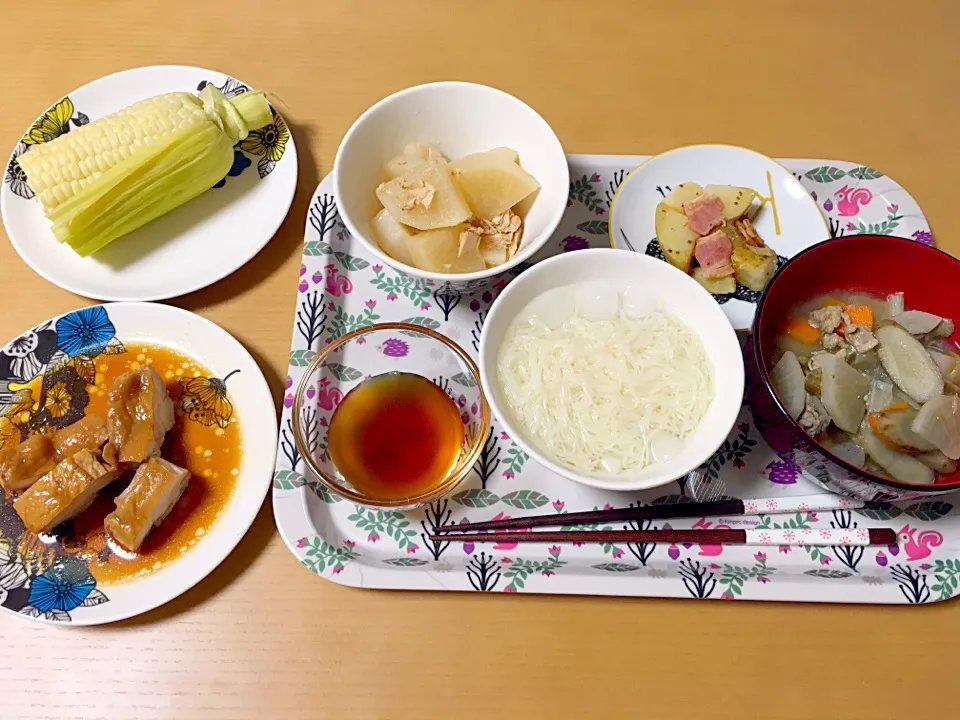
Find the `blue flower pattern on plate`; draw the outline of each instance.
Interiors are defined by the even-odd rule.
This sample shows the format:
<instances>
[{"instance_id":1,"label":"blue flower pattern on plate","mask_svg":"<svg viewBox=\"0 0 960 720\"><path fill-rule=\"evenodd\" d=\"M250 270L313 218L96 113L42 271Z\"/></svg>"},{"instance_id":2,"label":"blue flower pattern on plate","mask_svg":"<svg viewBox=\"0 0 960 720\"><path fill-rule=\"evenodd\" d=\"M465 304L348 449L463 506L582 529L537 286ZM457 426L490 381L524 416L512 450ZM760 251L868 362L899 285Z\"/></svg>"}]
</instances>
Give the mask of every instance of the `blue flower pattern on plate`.
<instances>
[{"instance_id":1,"label":"blue flower pattern on plate","mask_svg":"<svg viewBox=\"0 0 960 720\"><path fill-rule=\"evenodd\" d=\"M56 324L58 347L71 358L81 356L94 357L103 352L109 342L115 335L115 328L102 305L93 307L85 308L61 317Z\"/></svg>"},{"instance_id":2,"label":"blue flower pattern on plate","mask_svg":"<svg viewBox=\"0 0 960 720\"><path fill-rule=\"evenodd\" d=\"M72 561L68 559L51 567L41 575L33 579L30 590L29 602L31 606L44 613L56 610L68 612L80 606L95 587L96 583L86 566L78 561Z\"/></svg>"}]
</instances>

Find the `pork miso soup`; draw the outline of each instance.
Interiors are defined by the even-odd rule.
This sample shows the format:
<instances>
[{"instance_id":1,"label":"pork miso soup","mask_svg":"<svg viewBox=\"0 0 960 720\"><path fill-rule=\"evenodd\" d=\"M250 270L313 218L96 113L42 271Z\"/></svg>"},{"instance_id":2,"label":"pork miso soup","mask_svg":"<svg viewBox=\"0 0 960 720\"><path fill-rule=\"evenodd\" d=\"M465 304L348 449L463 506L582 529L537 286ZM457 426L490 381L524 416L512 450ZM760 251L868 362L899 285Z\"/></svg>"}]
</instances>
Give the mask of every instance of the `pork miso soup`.
<instances>
[{"instance_id":1,"label":"pork miso soup","mask_svg":"<svg viewBox=\"0 0 960 720\"><path fill-rule=\"evenodd\" d=\"M955 328L954 321L911 307L902 292L880 297L860 293L837 291L794 306L778 334L770 372L771 382L782 406L810 436L843 460L875 474L908 483L931 484L955 471L960 454L960 350L952 338Z\"/></svg>"}]
</instances>

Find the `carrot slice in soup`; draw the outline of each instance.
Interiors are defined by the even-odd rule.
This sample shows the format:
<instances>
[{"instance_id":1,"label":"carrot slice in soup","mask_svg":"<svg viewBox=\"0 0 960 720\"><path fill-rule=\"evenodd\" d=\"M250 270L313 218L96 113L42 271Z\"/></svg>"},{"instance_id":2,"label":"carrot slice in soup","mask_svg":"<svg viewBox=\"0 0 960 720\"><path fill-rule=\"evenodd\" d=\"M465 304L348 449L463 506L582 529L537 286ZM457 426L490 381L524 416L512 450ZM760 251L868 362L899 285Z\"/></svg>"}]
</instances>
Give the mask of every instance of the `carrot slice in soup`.
<instances>
[{"instance_id":1,"label":"carrot slice in soup","mask_svg":"<svg viewBox=\"0 0 960 720\"><path fill-rule=\"evenodd\" d=\"M851 324L860 325L864 325L869 329L873 330L873 309L868 305L847 305L842 307L850 319Z\"/></svg>"},{"instance_id":2,"label":"carrot slice in soup","mask_svg":"<svg viewBox=\"0 0 960 720\"><path fill-rule=\"evenodd\" d=\"M806 319L798 318L789 321L785 329L787 334L802 343L812 345L820 341L820 333L818 329L811 325Z\"/></svg>"}]
</instances>

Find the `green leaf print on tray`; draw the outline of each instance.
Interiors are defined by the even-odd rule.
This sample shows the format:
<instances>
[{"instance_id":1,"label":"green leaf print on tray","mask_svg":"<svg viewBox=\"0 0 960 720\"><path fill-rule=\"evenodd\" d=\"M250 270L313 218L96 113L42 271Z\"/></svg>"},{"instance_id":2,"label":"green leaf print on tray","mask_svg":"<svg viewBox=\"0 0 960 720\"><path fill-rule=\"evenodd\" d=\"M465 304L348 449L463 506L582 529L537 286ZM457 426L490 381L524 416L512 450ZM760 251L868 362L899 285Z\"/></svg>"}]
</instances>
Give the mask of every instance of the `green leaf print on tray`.
<instances>
[{"instance_id":1,"label":"green leaf print on tray","mask_svg":"<svg viewBox=\"0 0 960 720\"><path fill-rule=\"evenodd\" d=\"M428 564L429 561L417 558L409 557L402 557L398 558L383 559L385 560L381 561L385 564L397 567L416 567Z\"/></svg>"},{"instance_id":2,"label":"green leaf print on tray","mask_svg":"<svg viewBox=\"0 0 960 720\"><path fill-rule=\"evenodd\" d=\"M518 447L514 446L507 450L506 454L503 460L505 468L502 474L508 479L512 479L521 472L529 456Z\"/></svg>"},{"instance_id":3,"label":"green leaf print on tray","mask_svg":"<svg viewBox=\"0 0 960 720\"><path fill-rule=\"evenodd\" d=\"M517 490L504 495L500 498L502 502L515 508L529 510L541 507L549 502L549 498L541 493L534 490Z\"/></svg>"},{"instance_id":4,"label":"green leaf print on tray","mask_svg":"<svg viewBox=\"0 0 960 720\"><path fill-rule=\"evenodd\" d=\"M734 440L724 440L720 447L712 457L701 467L701 471L710 479L715 479L719 476L721 468L728 462L735 468L743 468L745 464L744 459L757 445L757 441L749 436L750 426L746 423L742 422L737 425L738 434Z\"/></svg>"},{"instance_id":5,"label":"green leaf print on tray","mask_svg":"<svg viewBox=\"0 0 960 720\"><path fill-rule=\"evenodd\" d=\"M484 488L475 488L455 494L452 499L456 503L471 508L483 508L494 505L499 501L500 497L491 491Z\"/></svg>"},{"instance_id":6,"label":"green leaf print on tray","mask_svg":"<svg viewBox=\"0 0 960 720\"><path fill-rule=\"evenodd\" d=\"M355 543L347 539L342 546L337 547L317 537L308 538L304 537L297 542L298 548L306 548L305 555L302 562L307 568L317 574L321 574L327 569L331 569L334 574L340 573L344 568L346 564L360 556L360 553L355 550Z\"/></svg>"},{"instance_id":7,"label":"green leaf print on tray","mask_svg":"<svg viewBox=\"0 0 960 720\"><path fill-rule=\"evenodd\" d=\"M883 177L882 173L872 168L865 166L861 166L852 169L846 173L847 175L852 178L863 180L873 180Z\"/></svg>"},{"instance_id":8,"label":"green leaf print on tray","mask_svg":"<svg viewBox=\"0 0 960 720\"><path fill-rule=\"evenodd\" d=\"M411 523L402 512L378 510L356 505L354 513L348 516L348 521L352 522L358 529L367 533L367 542L374 543L380 540L384 533L395 541L399 549L406 549L410 552L415 552L418 547L413 541L416 531L411 527Z\"/></svg>"},{"instance_id":9,"label":"green leaf print on tray","mask_svg":"<svg viewBox=\"0 0 960 720\"><path fill-rule=\"evenodd\" d=\"M340 251L334 251L330 243L323 241L309 241L304 243L303 254L308 257L331 256L335 259L342 269L348 271L357 271L362 270L370 266L370 263L365 259Z\"/></svg>"},{"instance_id":10,"label":"green leaf print on tray","mask_svg":"<svg viewBox=\"0 0 960 720\"><path fill-rule=\"evenodd\" d=\"M289 359L290 366L295 367L305 367L309 365L311 361L315 358L317 353L315 351L308 349L296 349L291 351Z\"/></svg>"},{"instance_id":11,"label":"green leaf print on tray","mask_svg":"<svg viewBox=\"0 0 960 720\"><path fill-rule=\"evenodd\" d=\"M388 270L380 265L373 265L374 278L369 281L376 288L386 293L388 301L394 301L401 295L407 298L420 309L427 309L422 307L430 297L430 290L423 281Z\"/></svg>"},{"instance_id":12,"label":"green leaf print on tray","mask_svg":"<svg viewBox=\"0 0 960 720\"><path fill-rule=\"evenodd\" d=\"M603 202L593 183L599 182L599 175L588 176L585 174L580 178L575 180L570 183L569 196L570 201L576 201L582 204L592 212L603 209Z\"/></svg>"},{"instance_id":13,"label":"green leaf print on tray","mask_svg":"<svg viewBox=\"0 0 960 720\"><path fill-rule=\"evenodd\" d=\"M608 225L607 221L592 220L581 223L576 226L578 230L587 234L605 236L608 234Z\"/></svg>"},{"instance_id":14,"label":"green leaf print on tray","mask_svg":"<svg viewBox=\"0 0 960 720\"><path fill-rule=\"evenodd\" d=\"M635 571L641 569L641 566L627 563L611 562L607 563L592 565L592 568L609 572L619 573L623 573Z\"/></svg>"},{"instance_id":15,"label":"green leaf print on tray","mask_svg":"<svg viewBox=\"0 0 960 720\"><path fill-rule=\"evenodd\" d=\"M949 559L947 560L936 560L933 564L933 570L936 581L931 587L931 591L939 593L939 600L945 600L951 598L955 594L960 583L960 560L956 559Z\"/></svg>"},{"instance_id":16,"label":"green leaf print on tray","mask_svg":"<svg viewBox=\"0 0 960 720\"><path fill-rule=\"evenodd\" d=\"M830 166L821 166L812 169L804 173L804 177L819 183L829 183L840 179L847 175L845 171L839 168Z\"/></svg>"},{"instance_id":17,"label":"green leaf print on tray","mask_svg":"<svg viewBox=\"0 0 960 720\"><path fill-rule=\"evenodd\" d=\"M888 206L888 214L887 219L880 223L874 223L868 224L857 218L856 224L848 223L848 229L859 234L870 234L889 235L898 227L903 216L899 214L899 206L895 204Z\"/></svg>"},{"instance_id":18,"label":"green leaf print on tray","mask_svg":"<svg viewBox=\"0 0 960 720\"><path fill-rule=\"evenodd\" d=\"M293 490L306 484L306 479L298 473L288 470L279 470L274 473L273 488L279 490Z\"/></svg>"},{"instance_id":19,"label":"green leaf print on tray","mask_svg":"<svg viewBox=\"0 0 960 720\"><path fill-rule=\"evenodd\" d=\"M352 367L340 363L326 362L325 366L333 376L342 381L353 381L361 378L363 373Z\"/></svg>"},{"instance_id":20,"label":"green leaf print on tray","mask_svg":"<svg viewBox=\"0 0 960 720\"><path fill-rule=\"evenodd\" d=\"M347 333L357 329L372 325L381 317L374 310L376 304L375 300L367 300L364 311L354 314L346 313L341 306L334 303L331 309L333 314L330 323L331 339L336 339Z\"/></svg>"},{"instance_id":21,"label":"green leaf print on tray","mask_svg":"<svg viewBox=\"0 0 960 720\"><path fill-rule=\"evenodd\" d=\"M766 553L759 552L754 555L755 562L753 566L748 567L724 564L718 583L724 589L720 597L730 599L743 595L743 585L750 580L756 580L761 583L766 583L770 581L770 576L776 572L776 568L768 567L766 563Z\"/></svg>"},{"instance_id":22,"label":"green leaf print on tray","mask_svg":"<svg viewBox=\"0 0 960 720\"><path fill-rule=\"evenodd\" d=\"M431 318L423 316L416 316L403 319L402 322L430 329L437 330L441 326L440 322ZM416 337L418 336L416 332L408 330L402 330L401 333L410 336Z\"/></svg>"},{"instance_id":23,"label":"green leaf print on tray","mask_svg":"<svg viewBox=\"0 0 960 720\"><path fill-rule=\"evenodd\" d=\"M516 592L520 589L524 588L526 580L532 575L538 573L547 577L554 575L559 568L567 564L560 559L561 548L555 545L548 548L548 560L528 560L520 558L513 559L504 558L500 561L504 565L503 576L511 582L504 588L504 592Z\"/></svg>"},{"instance_id":24,"label":"green leaf print on tray","mask_svg":"<svg viewBox=\"0 0 960 720\"><path fill-rule=\"evenodd\" d=\"M915 504L907 507L902 511L907 515L913 518L926 521L933 521L945 516L952 510L953 504L941 501L929 501Z\"/></svg>"}]
</instances>

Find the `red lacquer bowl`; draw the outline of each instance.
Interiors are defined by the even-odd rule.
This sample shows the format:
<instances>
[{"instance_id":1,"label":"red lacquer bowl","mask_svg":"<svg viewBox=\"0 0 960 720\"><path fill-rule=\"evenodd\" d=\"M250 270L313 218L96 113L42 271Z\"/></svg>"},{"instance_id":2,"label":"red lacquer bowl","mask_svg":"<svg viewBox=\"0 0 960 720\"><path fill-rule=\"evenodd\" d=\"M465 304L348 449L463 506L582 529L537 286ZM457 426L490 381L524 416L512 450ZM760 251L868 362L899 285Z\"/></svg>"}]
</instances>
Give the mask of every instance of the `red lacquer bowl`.
<instances>
[{"instance_id":1,"label":"red lacquer bowl","mask_svg":"<svg viewBox=\"0 0 960 720\"><path fill-rule=\"evenodd\" d=\"M828 490L872 501L906 500L960 490L960 471L941 477L932 486L906 483L879 476L845 462L814 441L786 411L773 392L768 371L770 358L775 350L775 338L792 306L816 295L842 290L861 291L881 296L902 291L908 308L922 310L953 319L960 327L960 261L941 251L914 241L890 236L862 235L834 239L815 245L793 257L772 280L758 306L750 339L746 349L748 392L755 423L762 436L783 459L794 462ZM956 343L957 332L950 340Z\"/></svg>"}]
</instances>

